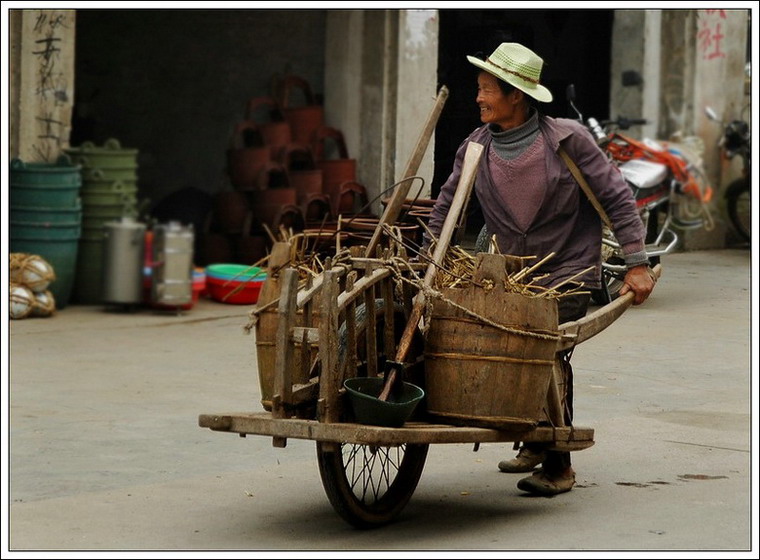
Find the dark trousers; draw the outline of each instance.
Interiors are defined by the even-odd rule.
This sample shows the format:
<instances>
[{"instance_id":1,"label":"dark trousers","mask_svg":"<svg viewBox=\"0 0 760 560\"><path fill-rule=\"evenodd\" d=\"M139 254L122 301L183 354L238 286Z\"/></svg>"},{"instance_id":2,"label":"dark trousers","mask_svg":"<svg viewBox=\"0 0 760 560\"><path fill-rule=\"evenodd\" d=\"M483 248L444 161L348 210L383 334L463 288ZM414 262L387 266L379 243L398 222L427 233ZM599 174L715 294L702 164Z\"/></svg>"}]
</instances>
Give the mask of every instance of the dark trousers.
<instances>
[{"instance_id":1,"label":"dark trousers","mask_svg":"<svg viewBox=\"0 0 760 560\"><path fill-rule=\"evenodd\" d=\"M559 320L560 324L570 321L577 320L585 316L590 302L590 294L579 294L561 297L558 302ZM565 422L568 426L572 425L573 407L573 374L570 362L571 351L566 351L560 356L565 392L563 399ZM551 473L562 472L571 466L570 452L547 451L547 455L543 465L545 471ZM537 450L542 449L538 444Z\"/></svg>"}]
</instances>

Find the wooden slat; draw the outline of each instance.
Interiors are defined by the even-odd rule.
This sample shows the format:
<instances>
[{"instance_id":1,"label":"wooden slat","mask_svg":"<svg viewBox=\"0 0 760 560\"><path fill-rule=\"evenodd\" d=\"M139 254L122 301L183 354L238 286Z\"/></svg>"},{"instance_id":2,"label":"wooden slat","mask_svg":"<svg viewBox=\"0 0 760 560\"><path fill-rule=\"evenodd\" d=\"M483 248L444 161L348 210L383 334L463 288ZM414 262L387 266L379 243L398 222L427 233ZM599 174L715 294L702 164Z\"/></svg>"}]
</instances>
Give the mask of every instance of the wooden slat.
<instances>
[{"instance_id":1,"label":"wooden slat","mask_svg":"<svg viewBox=\"0 0 760 560\"><path fill-rule=\"evenodd\" d=\"M364 291L364 301L366 314L365 317L365 337L367 373L367 377L373 377L377 375L377 362L376 358L377 354L376 321L376 308L374 286Z\"/></svg>"},{"instance_id":2,"label":"wooden slat","mask_svg":"<svg viewBox=\"0 0 760 560\"><path fill-rule=\"evenodd\" d=\"M268 413L229 413L225 414L204 414L199 416L199 426L219 431L312 440L342 442L371 445L397 445L402 443L427 444L490 442L509 442L513 441L553 443L558 448L564 445L579 450L593 445L594 429L585 427L539 427L527 431L515 432L485 428L452 426L408 421L402 428L391 428L349 423L322 423L314 420L296 419L275 419Z\"/></svg>"},{"instance_id":3,"label":"wooden slat","mask_svg":"<svg viewBox=\"0 0 760 560\"><path fill-rule=\"evenodd\" d=\"M305 335L307 344L318 344L319 340L319 327L292 327L290 340L293 342L301 343Z\"/></svg>"},{"instance_id":4,"label":"wooden slat","mask_svg":"<svg viewBox=\"0 0 760 560\"><path fill-rule=\"evenodd\" d=\"M370 263L368 266L367 274L360 279L356 280L351 290L347 290L338 296L338 309L343 311L349 303L361 297L370 287L391 276L391 270L387 268L376 268Z\"/></svg>"},{"instance_id":5,"label":"wooden slat","mask_svg":"<svg viewBox=\"0 0 760 560\"><path fill-rule=\"evenodd\" d=\"M356 322L356 307L355 300L351 300L347 306L345 313L346 335L346 352L344 377L354 377L357 366L357 345ZM357 275L356 271L352 271L347 276L346 288L349 291L353 289L355 280Z\"/></svg>"},{"instance_id":6,"label":"wooden slat","mask_svg":"<svg viewBox=\"0 0 760 560\"><path fill-rule=\"evenodd\" d=\"M319 386L318 379L305 384L295 384L292 388L292 397L291 397L293 405L297 405L318 399Z\"/></svg>"},{"instance_id":7,"label":"wooden slat","mask_svg":"<svg viewBox=\"0 0 760 560\"><path fill-rule=\"evenodd\" d=\"M388 277L382 284L382 295L384 302L384 317L385 321L384 328L384 354L389 357L396 355L395 338L394 311L394 284L392 278Z\"/></svg>"},{"instance_id":8,"label":"wooden slat","mask_svg":"<svg viewBox=\"0 0 760 560\"><path fill-rule=\"evenodd\" d=\"M313 298L312 298L303 303L303 325L306 327L313 327L313 319L312 315L313 307ZM306 280L304 290L308 291L312 288L314 281L314 276L309 275Z\"/></svg>"},{"instance_id":9,"label":"wooden slat","mask_svg":"<svg viewBox=\"0 0 760 560\"><path fill-rule=\"evenodd\" d=\"M319 354L321 365L319 398L321 402L318 407L318 414L321 422L337 422L339 413L337 405L339 388L338 356L337 340L338 320L337 299L338 279L337 271L327 270L323 272L322 301L322 310L319 327L320 331Z\"/></svg>"},{"instance_id":10,"label":"wooden slat","mask_svg":"<svg viewBox=\"0 0 760 560\"><path fill-rule=\"evenodd\" d=\"M292 386L291 373L293 361L293 346L290 340L291 332L296 320L296 294L298 287L298 271L292 268L287 268L282 275L282 287L278 312L278 327L276 339L276 346L277 352L275 362L273 409L273 415L279 418L287 417L286 405L291 403Z\"/></svg>"},{"instance_id":11,"label":"wooden slat","mask_svg":"<svg viewBox=\"0 0 760 560\"><path fill-rule=\"evenodd\" d=\"M464 157L460 178L452 201L433 250L432 260L428 265L423 281L423 289L418 293L404 330L398 343L397 350L393 362L403 363L410 348L414 334L422 317L425 305L425 294L424 289L432 287L434 279L448 249L460 212L465 210L464 206L474 183L479 163L484 149L483 145L473 142L469 142ZM387 401L396 379L399 374L398 367L390 368L383 388L378 397L379 401Z\"/></svg>"},{"instance_id":12,"label":"wooden slat","mask_svg":"<svg viewBox=\"0 0 760 560\"><path fill-rule=\"evenodd\" d=\"M297 306L300 310L322 290L323 275L319 275L313 279L312 287L300 291L297 300ZM339 276L347 273L349 269L348 267L342 264L338 264L330 269Z\"/></svg>"}]
</instances>

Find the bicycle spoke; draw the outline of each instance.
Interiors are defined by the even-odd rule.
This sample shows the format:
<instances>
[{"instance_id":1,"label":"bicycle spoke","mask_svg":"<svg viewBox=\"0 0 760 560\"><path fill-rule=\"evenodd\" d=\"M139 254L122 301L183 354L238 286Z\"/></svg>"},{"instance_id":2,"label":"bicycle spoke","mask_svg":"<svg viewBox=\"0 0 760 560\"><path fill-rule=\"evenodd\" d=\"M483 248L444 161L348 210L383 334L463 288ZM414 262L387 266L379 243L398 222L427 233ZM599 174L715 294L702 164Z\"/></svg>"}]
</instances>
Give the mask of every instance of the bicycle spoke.
<instances>
[{"instance_id":1,"label":"bicycle spoke","mask_svg":"<svg viewBox=\"0 0 760 560\"><path fill-rule=\"evenodd\" d=\"M364 503L374 503L380 500L390 488L399 470L403 456L404 446L389 448L381 448L359 445L343 445L343 453L345 469L350 487L355 496Z\"/></svg>"}]
</instances>

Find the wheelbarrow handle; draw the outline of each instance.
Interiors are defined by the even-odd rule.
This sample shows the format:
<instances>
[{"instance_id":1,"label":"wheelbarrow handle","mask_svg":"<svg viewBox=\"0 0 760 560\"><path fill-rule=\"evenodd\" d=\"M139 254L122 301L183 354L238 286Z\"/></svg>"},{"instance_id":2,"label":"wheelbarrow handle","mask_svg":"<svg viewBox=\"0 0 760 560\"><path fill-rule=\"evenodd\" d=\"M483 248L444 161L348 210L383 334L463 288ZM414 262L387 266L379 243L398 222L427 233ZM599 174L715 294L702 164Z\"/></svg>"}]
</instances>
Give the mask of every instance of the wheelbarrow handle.
<instances>
[{"instance_id":1,"label":"wheelbarrow handle","mask_svg":"<svg viewBox=\"0 0 760 560\"><path fill-rule=\"evenodd\" d=\"M635 297L634 292L628 292L610 303L600 308L581 319L561 324L558 328L560 336L557 346L557 351L567 350L596 335L613 323L618 318L632 305ZM658 263L652 270L656 279L662 275L662 265Z\"/></svg>"}]
</instances>

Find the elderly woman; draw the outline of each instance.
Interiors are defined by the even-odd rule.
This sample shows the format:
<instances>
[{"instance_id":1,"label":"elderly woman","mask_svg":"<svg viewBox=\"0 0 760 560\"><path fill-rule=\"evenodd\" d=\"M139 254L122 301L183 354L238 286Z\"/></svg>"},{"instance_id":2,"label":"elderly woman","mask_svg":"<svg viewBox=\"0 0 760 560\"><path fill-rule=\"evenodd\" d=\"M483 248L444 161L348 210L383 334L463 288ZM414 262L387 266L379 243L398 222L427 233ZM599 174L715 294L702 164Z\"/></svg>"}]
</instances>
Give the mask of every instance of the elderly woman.
<instances>
[{"instance_id":1,"label":"elderly woman","mask_svg":"<svg viewBox=\"0 0 760 560\"><path fill-rule=\"evenodd\" d=\"M489 233L494 235L500 252L507 255L541 257L555 253L535 274L538 283L550 287L571 278L590 289L601 288L601 252L602 220L599 212L580 188L559 151L564 151L579 168L612 225L615 236L623 248L627 270L621 294L633 291L635 305L643 303L654 288L654 277L650 274L644 243L645 231L631 191L616 168L611 164L582 125L570 119L557 119L542 115L532 102L551 102L552 94L540 82L543 60L528 48L516 43L503 43L485 60L469 56L468 61L479 68L477 103L482 124L463 141L456 155L453 171L441 189L429 221L431 234L438 236L458 183L465 149L469 141L481 143L485 148L474 186ZM524 445L515 459L500 462L499 467L502 472L529 472L542 463L542 468L518 482L518 488L531 493L548 496L571 490L576 480L569 453L548 451L539 446ZM572 294L559 300L560 323L585 316L590 297L586 294ZM572 418L572 372L568 358L563 360L565 421L570 426Z\"/></svg>"}]
</instances>

